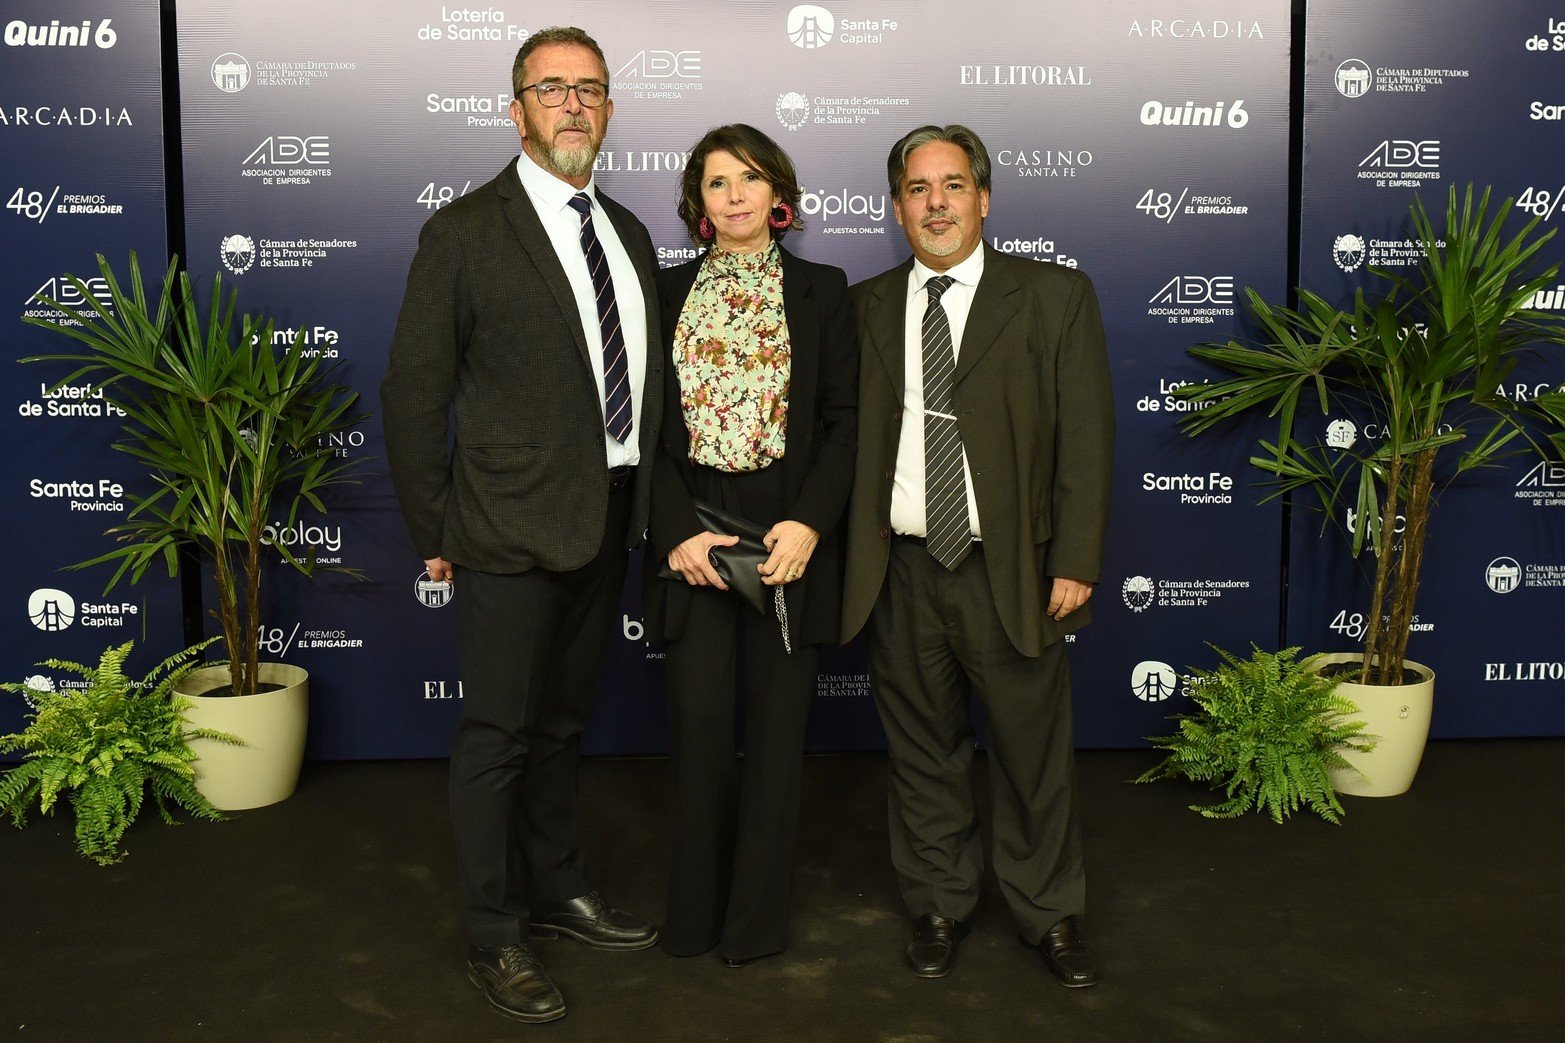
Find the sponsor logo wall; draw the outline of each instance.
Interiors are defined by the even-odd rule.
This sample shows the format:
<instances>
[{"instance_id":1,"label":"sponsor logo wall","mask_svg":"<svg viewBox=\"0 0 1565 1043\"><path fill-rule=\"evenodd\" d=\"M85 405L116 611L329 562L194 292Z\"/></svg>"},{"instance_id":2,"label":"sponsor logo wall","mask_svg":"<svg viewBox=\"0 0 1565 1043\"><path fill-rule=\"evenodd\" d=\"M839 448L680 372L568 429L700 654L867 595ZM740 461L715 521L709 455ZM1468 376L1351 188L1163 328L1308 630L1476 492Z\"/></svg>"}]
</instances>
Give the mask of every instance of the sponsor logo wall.
<instances>
[{"instance_id":1,"label":"sponsor logo wall","mask_svg":"<svg viewBox=\"0 0 1565 1043\"><path fill-rule=\"evenodd\" d=\"M930 3L856 0L747 6L742 29L713 18L709 4L583 1L565 19L594 33L609 57L616 111L597 168L598 184L644 219L665 266L696 256L674 213L677 179L698 136L718 122L750 121L788 148L799 171L804 229L788 248L867 278L907 256L885 179L885 155L896 138L921 123L967 122L985 138L994 159L992 210L984 234L993 248L1087 271L1098 287L1108 328L1121 427L1114 522L1093 624L1074 641L1078 738L1085 745L1139 745L1172 710L1126 682L1142 662L1207 663L1206 640L1232 647L1276 641L1281 517L1243 489L1247 445L1189 441L1172 432L1173 386L1201 378L1183 349L1237 329L1236 289L1250 284L1273 298L1284 292L1287 188L1289 6L1279 0L1223 0L1194 11L1165 0L1141 0L1100 10L1053 1L987 0L965 40L947 13ZM178 7L188 240L195 274L221 271L240 286L244 304L311 332L373 408L417 230L431 213L492 178L518 151L508 116L510 61L529 33L563 19L517 3L463 9L431 1L251 4L228 0ZM366 583L328 574L309 584L280 574L267 649L312 671L312 754L331 757L444 756L461 701L452 591L420 575L388 482L379 476L278 539L368 576ZM636 588L628 591L588 750L651 753L667 748L660 648L646 639ZM809 741L815 749L869 748L883 743L860 647L825 654ZM384 456L374 420L342 452ZM1143 577L1148 604L1131 605L1120 586Z\"/></svg>"},{"instance_id":2,"label":"sponsor logo wall","mask_svg":"<svg viewBox=\"0 0 1565 1043\"><path fill-rule=\"evenodd\" d=\"M99 275L94 255L102 253L123 271L132 249L157 281L167 257L160 72L159 6L156 0L92 0L72 5L23 0L4 7L0 97L0 220L5 248L0 254L0 334L5 356L0 381L0 496L5 506L9 566L0 582L0 677L13 682L35 675L54 687L69 687L80 679L33 665L48 657L94 663L105 648L133 639L139 643L129 669L145 671L182 646L182 613L177 585L152 573L140 584L102 592L113 566L66 573L62 568L112 549L104 530L125 517L139 474L132 460L110 448L120 420L99 389L82 381L55 386L70 370L47 364L19 365L15 359L71 349L73 343L23 323L23 316L56 317L39 296L80 308L107 297L107 284ZM21 699L0 698L0 733L16 731L25 708ZM83 277L85 290L66 279L66 272Z\"/></svg>"},{"instance_id":3,"label":"sponsor logo wall","mask_svg":"<svg viewBox=\"0 0 1565 1043\"><path fill-rule=\"evenodd\" d=\"M1447 190L1471 182L1494 185L1494 202L1514 198L1512 230L1536 214L1547 228L1565 225L1564 141L1559 132L1565 57L1565 19L1558 5L1530 0L1501 0L1474 11L1431 18L1429 8L1402 0L1372 5L1327 0L1310 4L1307 48L1304 181L1302 194L1300 280L1329 300L1349 303L1356 288L1373 286L1369 266L1403 270L1417 260L1404 223L1407 207L1418 192L1432 213L1443 214ZM1558 621L1565 607L1565 465L1519 455L1492 472L1471 474L1444 492L1431 524L1419 607L1407 653L1438 673L1433 736L1557 735L1565 731L1565 646ZM1291 545L1286 640L1313 649L1340 650L1362 645L1369 559L1360 570L1350 559L1340 530L1314 514L1296 517ZM1548 357L1523 362L1501 392L1524 399L1565 382L1565 362L1556 350ZM1331 445L1342 448L1379 432L1339 416L1319 419ZM1565 289L1540 290L1533 306L1559 311ZM1559 240L1546 246L1549 263L1565 260Z\"/></svg>"}]
</instances>

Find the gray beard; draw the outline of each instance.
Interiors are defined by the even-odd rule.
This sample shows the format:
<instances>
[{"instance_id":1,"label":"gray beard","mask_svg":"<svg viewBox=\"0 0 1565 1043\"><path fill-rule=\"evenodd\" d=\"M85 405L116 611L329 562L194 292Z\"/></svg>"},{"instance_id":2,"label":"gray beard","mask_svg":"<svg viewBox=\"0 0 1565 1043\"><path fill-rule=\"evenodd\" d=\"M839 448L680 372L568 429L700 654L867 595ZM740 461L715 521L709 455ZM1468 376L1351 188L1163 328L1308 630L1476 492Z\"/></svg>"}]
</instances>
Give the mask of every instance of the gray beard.
<instances>
[{"instance_id":1,"label":"gray beard","mask_svg":"<svg viewBox=\"0 0 1565 1043\"><path fill-rule=\"evenodd\" d=\"M583 148L573 149L551 146L546 153L548 167L553 171L567 177L578 177L586 174L592 170L598 151L598 147L590 145Z\"/></svg>"}]
</instances>

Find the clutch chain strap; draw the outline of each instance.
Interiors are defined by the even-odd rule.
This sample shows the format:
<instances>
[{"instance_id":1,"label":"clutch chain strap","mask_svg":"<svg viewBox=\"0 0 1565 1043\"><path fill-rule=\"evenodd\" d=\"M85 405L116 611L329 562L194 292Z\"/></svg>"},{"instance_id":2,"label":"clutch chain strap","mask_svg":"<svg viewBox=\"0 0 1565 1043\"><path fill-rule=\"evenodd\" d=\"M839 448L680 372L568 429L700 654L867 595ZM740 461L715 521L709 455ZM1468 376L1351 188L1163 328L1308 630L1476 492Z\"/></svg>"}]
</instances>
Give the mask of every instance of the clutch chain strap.
<instances>
[{"instance_id":1,"label":"clutch chain strap","mask_svg":"<svg viewBox=\"0 0 1565 1043\"><path fill-rule=\"evenodd\" d=\"M792 653L788 615L782 585L773 587L775 610L780 626L783 643L788 654Z\"/></svg>"}]
</instances>

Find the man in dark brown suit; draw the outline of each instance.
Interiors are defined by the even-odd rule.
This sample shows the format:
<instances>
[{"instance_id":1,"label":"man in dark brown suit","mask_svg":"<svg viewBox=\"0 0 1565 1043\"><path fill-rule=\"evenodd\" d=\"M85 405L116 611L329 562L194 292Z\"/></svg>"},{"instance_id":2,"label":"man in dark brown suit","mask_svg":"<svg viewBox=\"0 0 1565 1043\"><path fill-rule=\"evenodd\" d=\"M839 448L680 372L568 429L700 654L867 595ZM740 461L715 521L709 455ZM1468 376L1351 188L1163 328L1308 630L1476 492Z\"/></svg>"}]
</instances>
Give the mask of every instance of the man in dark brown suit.
<instances>
[{"instance_id":1,"label":"man in dark brown suit","mask_svg":"<svg viewBox=\"0 0 1565 1043\"><path fill-rule=\"evenodd\" d=\"M982 228L990 204L990 162L982 142L967 127L920 127L894 145L887 165L896 216L912 247L914 258L853 288L862 344L859 445L849 523L843 640L867 628L874 687L890 750L890 838L903 897L916 922L906 959L922 978L946 975L978 900L983 864L970 780L973 749L967 695L976 693L988 716L993 787L993 861L1002 892L1027 944L1038 948L1049 971L1069 988L1094 984L1097 971L1081 940L1077 918L1084 912L1085 878L1074 800L1070 691L1063 637L1087 622L1086 603L1098 574L1110 489L1113 425L1109 370L1097 301L1089 279L1072 269L1004 255L983 245Z\"/></svg>"},{"instance_id":2,"label":"man in dark brown suit","mask_svg":"<svg viewBox=\"0 0 1565 1043\"><path fill-rule=\"evenodd\" d=\"M556 28L533 34L515 56L511 110L523 151L497 178L434 214L422 229L381 390L387 454L407 523L431 580L453 580L458 612L465 703L452 745L450 792L460 878L466 898L470 978L500 1012L522 1021L548 1021L565 1015L564 1001L523 940L563 934L602 949L643 949L657 940L651 925L612 908L589 887L577 839L575 782L579 742L595 694L623 584L628 553L646 527L652 453L658 437L663 367L658 350L654 250L644 225L592 185L593 162L613 111L607 66L596 42L578 28Z\"/></svg>"}]
</instances>

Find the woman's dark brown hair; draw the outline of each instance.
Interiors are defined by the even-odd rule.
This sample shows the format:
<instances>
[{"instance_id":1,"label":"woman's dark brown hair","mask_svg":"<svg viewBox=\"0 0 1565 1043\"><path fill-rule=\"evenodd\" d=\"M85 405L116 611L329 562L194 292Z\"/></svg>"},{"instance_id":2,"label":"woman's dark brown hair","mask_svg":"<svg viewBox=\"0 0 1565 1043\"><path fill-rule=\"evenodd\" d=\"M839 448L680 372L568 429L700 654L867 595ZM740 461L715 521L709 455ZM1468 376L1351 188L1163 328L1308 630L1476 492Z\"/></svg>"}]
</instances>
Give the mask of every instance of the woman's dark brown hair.
<instances>
[{"instance_id":1,"label":"woman's dark brown hair","mask_svg":"<svg viewBox=\"0 0 1565 1043\"><path fill-rule=\"evenodd\" d=\"M690 238L699 245L707 243L699 234L698 225L705 213L702 201L702 183L706 158L714 152L727 152L748 164L774 187L793 214L793 221L785 228L771 228L773 239L781 240L790 229L802 229L798 203L799 189L793 164L786 152L764 133L749 125L732 124L711 129L693 148L681 180L681 192L676 211L686 226Z\"/></svg>"}]
</instances>

